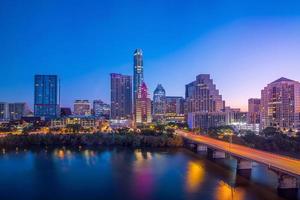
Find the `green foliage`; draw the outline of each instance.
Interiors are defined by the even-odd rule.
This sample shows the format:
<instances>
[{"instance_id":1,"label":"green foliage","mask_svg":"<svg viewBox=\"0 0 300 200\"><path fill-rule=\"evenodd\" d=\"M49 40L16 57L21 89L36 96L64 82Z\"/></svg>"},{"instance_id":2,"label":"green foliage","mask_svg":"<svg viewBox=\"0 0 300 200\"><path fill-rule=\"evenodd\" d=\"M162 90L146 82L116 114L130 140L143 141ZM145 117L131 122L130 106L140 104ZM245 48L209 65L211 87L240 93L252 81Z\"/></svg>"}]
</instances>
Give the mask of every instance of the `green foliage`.
<instances>
[{"instance_id":1,"label":"green foliage","mask_svg":"<svg viewBox=\"0 0 300 200\"><path fill-rule=\"evenodd\" d=\"M95 134L35 134L9 135L0 139L0 148L9 148L20 147L29 148L35 146L43 147L54 146L68 146L72 147L83 146L108 146L115 145L131 147L171 147L183 147L183 139L179 136L167 134L159 134L161 135L147 133L147 134L121 133L105 134L107 133L97 133Z\"/></svg>"},{"instance_id":2,"label":"green foliage","mask_svg":"<svg viewBox=\"0 0 300 200\"><path fill-rule=\"evenodd\" d=\"M282 133L279 129L272 127L269 127L265 128L262 132L262 134L266 137L272 137L279 134L283 134Z\"/></svg>"}]
</instances>

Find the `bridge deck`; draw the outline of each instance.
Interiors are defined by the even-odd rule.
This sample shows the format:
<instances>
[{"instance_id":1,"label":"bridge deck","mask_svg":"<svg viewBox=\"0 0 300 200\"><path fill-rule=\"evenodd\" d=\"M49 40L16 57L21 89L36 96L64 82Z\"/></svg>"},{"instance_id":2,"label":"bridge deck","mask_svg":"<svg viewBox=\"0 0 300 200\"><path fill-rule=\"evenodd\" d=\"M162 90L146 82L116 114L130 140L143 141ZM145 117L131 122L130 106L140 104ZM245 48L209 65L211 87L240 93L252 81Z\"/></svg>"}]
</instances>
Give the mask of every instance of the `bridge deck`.
<instances>
[{"instance_id":1,"label":"bridge deck","mask_svg":"<svg viewBox=\"0 0 300 200\"><path fill-rule=\"evenodd\" d=\"M189 140L207 145L208 146L217 150L221 150L226 152L232 155L249 160L267 165L271 168L284 172L291 175L300 177L300 160L295 159L288 157L270 153L263 151L254 149L240 145L232 144L211 138L206 136L196 135L191 132L184 131L180 130L176 130L176 133Z\"/></svg>"}]
</instances>

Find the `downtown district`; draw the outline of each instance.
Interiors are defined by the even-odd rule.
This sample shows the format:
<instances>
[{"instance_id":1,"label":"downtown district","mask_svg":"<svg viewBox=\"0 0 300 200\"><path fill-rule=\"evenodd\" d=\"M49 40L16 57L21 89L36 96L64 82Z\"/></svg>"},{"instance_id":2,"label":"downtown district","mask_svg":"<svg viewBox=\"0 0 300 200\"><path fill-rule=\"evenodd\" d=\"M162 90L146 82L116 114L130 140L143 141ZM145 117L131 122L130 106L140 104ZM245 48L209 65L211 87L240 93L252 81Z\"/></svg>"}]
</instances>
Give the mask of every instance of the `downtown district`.
<instances>
[{"instance_id":1,"label":"downtown district","mask_svg":"<svg viewBox=\"0 0 300 200\"><path fill-rule=\"evenodd\" d=\"M0 114L1 132L22 133L23 129L31 124L39 124L38 128L31 132L68 132L67 127L77 125L85 132L109 132L116 128L128 127L133 128L149 126L154 123L166 124L170 122L176 123L187 124L188 128L195 130L207 131L209 128L227 125L231 126L236 130L249 130L257 133L262 130L268 127L274 127L291 136L300 130L300 83L286 78L280 78L269 84L261 90L261 98L252 98L248 100L248 112L242 112L237 108L231 108L226 105L209 74L201 74L197 76L195 80L185 85L185 97L166 96L166 92L162 85L159 83L154 91L152 101L149 95L147 84L144 81L143 53L141 49L135 49L133 57L133 63L134 71L133 76L116 73L111 73L111 100L110 105L100 100L94 100L92 104L87 100L74 100L73 111L69 108L60 107L60 101L61 97L60 90L59 79L57 75L34 75L34 112L31 112L26 103L14 103L0 102Z\"/></svg>"}]
</instances>

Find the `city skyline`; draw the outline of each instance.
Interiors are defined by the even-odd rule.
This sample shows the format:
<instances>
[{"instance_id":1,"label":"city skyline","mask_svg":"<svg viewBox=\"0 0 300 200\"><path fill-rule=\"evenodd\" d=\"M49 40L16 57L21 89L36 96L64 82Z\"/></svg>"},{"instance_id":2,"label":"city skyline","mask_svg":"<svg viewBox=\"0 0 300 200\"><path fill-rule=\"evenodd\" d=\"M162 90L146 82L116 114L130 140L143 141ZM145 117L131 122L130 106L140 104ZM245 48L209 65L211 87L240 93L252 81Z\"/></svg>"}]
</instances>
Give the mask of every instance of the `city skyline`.
<instances>
[{"instance_id":1,"label":"city skyline","mask_svg":"<svg viewBox=\"0 0 300 200\"><path fill-rule=\"evenodd\" d=\"M61 103L62 107L71 107L74 99L101 99L106 102L110 102L109 74L116 72L124 74L133 74L132 68L132 53L137 48L142 48L144 53L145 81L148 86L150 95L158 84L162 84L168 96L184 96L184 86L198 74L210 74L214 80L227 104L232 107L247 110L247 104L248 98L258 98L263 87L272 81L282 77L296 80L300 79L299 59L300 25L299 2L292 0L290 4L268 1L243 1L243 3L236 1L230 5L222 3L207 3L194 1L186 5L175 2L171 8L167 2L158 3L154 2L149 3L143 2L114 7L110 2L87 4L75 3L71 5L62 2L59 6L54 2L49 1L25 3L19 3L17 7L6 1L1 1L0 5L1 11L0 19L4 19L0 26L4 30L1 34L0 66L5 76L1 79L5 83L0 86L0 100L6 102L28 102L33 109L32 88L34 74L54 74L60 77L62 94ZM89 13L78 18L78 12ZM135 17L132 10L136 10L140 17ZM178 11L184 14L180 17L176 15ZM149 14L153 11L157 11L157 15ZM19 91L17 96L14 91ZM72 22L77 20L78 24Z\"/></svg>"}]
</instances>

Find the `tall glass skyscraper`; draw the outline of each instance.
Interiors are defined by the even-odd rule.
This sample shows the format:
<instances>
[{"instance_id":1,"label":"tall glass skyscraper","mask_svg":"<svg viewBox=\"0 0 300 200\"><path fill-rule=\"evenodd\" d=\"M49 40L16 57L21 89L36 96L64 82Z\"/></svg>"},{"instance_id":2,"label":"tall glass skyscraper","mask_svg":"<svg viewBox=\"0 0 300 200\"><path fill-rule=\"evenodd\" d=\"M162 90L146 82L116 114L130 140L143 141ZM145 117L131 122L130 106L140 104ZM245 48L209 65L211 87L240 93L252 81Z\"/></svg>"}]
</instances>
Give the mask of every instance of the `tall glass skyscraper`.
<instances>
[{"instance_id":1,"label":"tall glass skyscraper","mask_svg":"<svg viewBox=\"0 0 300 200\"><path fill-rule=\"evenodd\" d=\"M59 117L60 113L59 106L59 90L58 77L55 75L35 75L34 80L34 115L38 117L43 117L46 119L50 119L54 118Z\"/></svg>"},{"instance_id":2,"label":"tall glass skyscraper","mask_svg":"<svg viewBox=\"0 0 300 200\"><path fill-rule=\"evenodd\" d=\"M156 88L153 93L153 116L154 120L162 120L164 117L166 110L166 94L165 90L161 84L158 84Z\"/></svg>"},{"instance_id":3,"label":"tall glass skyscraper","mask_svg":"<svg viewBox=\"0 0 300 200\"><path fill-rule=\"evenodd\" d=\"M136 49L134 53L134 69L133 86L133 99L134 113L136 109L136 100L138 96L139 89L141 87L144 80L143 67L143 53L141 49Z\"/></svg>"},{"instance_id":4,"label":"tall glass skyscraper","mask_svg":"<svg viewBox=\"0 0 300 200\"><path fill-rule=\"evenodd\" d=\"M113 73L111 75L111 118L114 119L131 119L132 117L132 80L131 76Z\"/></svg>"}]
</instances>

